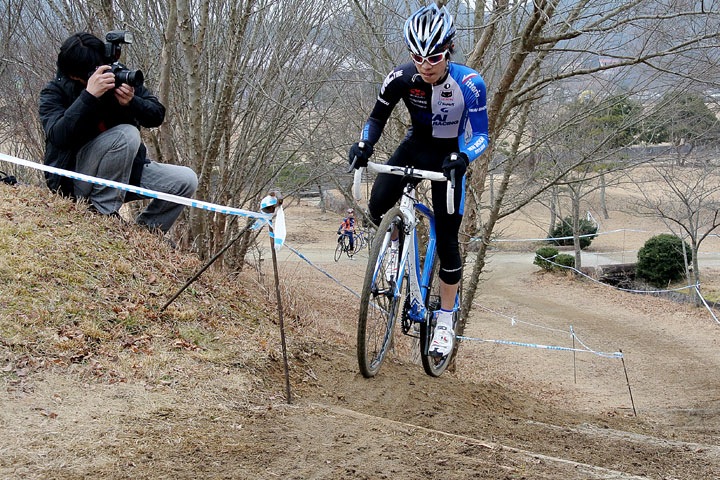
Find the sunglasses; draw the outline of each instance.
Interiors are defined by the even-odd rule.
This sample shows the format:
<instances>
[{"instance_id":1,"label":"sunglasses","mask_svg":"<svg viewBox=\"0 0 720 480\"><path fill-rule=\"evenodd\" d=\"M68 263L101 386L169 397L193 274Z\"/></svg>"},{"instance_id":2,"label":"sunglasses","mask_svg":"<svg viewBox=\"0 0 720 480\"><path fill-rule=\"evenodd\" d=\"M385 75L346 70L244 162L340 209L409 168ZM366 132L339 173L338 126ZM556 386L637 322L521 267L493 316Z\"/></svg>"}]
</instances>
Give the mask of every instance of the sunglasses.
<instances>
[{"instance_id":1,"label":"sunglasses","mask_svg":"<svg viewBox=\"0 0 720 480\"><path fill-rule=\"evenodd\" d=\"M430 55L426 57L417 54L409 53L412 59L418 66L422 65L426 60L430 66L434 66L438 64L444 60L449 50L444 50L444 51L436 54Z\"/></svg>"}]
</instances>

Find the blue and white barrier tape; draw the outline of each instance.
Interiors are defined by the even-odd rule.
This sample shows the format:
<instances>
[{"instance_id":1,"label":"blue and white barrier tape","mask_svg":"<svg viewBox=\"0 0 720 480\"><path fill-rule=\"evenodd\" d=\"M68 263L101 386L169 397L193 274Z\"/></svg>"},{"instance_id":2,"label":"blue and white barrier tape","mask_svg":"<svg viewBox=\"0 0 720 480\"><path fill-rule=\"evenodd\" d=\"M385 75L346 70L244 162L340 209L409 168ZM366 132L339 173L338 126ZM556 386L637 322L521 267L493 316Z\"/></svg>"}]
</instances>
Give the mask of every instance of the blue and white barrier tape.
<instances>
[{"instance_id":1,"label":"blue and white barrier tape","mask_svg":"<svg viewBox=\"0 0 720 480\"><path fill-rule=\"evenodd\" d=\"M543 258L555 266L570 270L579 275L593 282L602 286L611 288L620 291L639 294L652 294L676 292L691 289L695 291L710 314L715 322L720 326L720 321L712 309L705 300L700 291L700 284L698 283L670 289L647 290L629 289L618 287L604 283L595 279L573 267L562 265L552 261L554 257Z\"/></svg>"},{"instance_id":2,"label":"blue and white barrier tape","mask_svg":"<svg viewBox=\"0 0 720 480\"><path fill-rule=\"evenodd\" d=\"M577 335L571 324L569 331L544 326L520 320L514 316L508 316L488 308L473 301L474 306L482 309L495 315L509 319L512 326L520 325L528 326L557 333L568 334L582 345L583 349L571 349L564 347L549 346L529 343L525 343L501 340L490 340L478 339L467 337L457 337L464 339L502 344L554 350L566 350L590 353L603 357L612 358L621 358L622 354L618 357L619 352L609 353L599 352L588 347Z\"/></svg>"},{"instance_id":3,"label":"blue and white barrier tape","mask_svg":"<svg viewBox=\"0 0 720 480\"><path fill-rule=\"evenodd\" d=\"M325 270L321 268L313 263L299 251L287 244L285 244L289 250L296 254L300 258L317 270L322 273L329 278L334 282L358 298L360 298L359 294L351 289L335 278Z\"/></svg>"},{"instance_id":4,"label":"blue and white barrier tape","mask_svg":"<svg viewBox=\"0 0 720 480\"><path fill-rule=\"evenodd\" d=\"M224 214L233 215L258 219L261 222L259 226L271 222L272 215L242 209L219 205L161 192L146 189L139 187L108 180L54 167L49 166L35 162L21 159L0 153L0 160L15 164L56 174L77 180L110 187L115 188L151 198L155 198L172 202L196 208Z\"/></svg>"},{"instance_id":5,"label":"blue and white barrier tape","mask_svg":"<svg viewBox=\"0 0 720 480\"><path fill-rule=\"evenodd\" d=\"M568 351L586 353L592 353L592 354L607 358L623 358L622 352L611 352L613 353L600 352L588 349L583 349L536 344L504 340L484 339L462 336L457 336L458 339L506 345L527 347L559 351Z\"/></svg>"},{"instance_id":6,"label":"blue and white barrier tape","mask_svg":"<svg viewBox=\"0 0 720 480\"><path fill-rule=\"evenodd\" d=\"M505 239L499 238L491 240L491 243L501 243L524 242L545 242L559 240L566 240L573 239L573 236L566 236L564 237L556 237L534 238L512 239ZM593 238L599 236L623 232L648 233L646 230L626 229L617 229L615 230L607 231L590 234L586 234L578 235L579 238ZM471 237L469 241L474 242L482 241L482 237Z\"/></svg>"}]
</instances>

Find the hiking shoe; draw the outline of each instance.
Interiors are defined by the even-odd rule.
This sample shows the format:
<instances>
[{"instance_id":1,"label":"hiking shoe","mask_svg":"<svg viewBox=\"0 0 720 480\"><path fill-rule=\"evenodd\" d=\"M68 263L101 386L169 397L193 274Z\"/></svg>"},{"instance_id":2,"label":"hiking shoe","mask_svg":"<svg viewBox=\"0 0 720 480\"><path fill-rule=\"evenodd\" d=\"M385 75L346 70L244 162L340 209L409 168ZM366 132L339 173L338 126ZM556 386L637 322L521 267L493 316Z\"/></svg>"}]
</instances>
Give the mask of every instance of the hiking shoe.
<instances>
[{"instance_id":1,"label":"hiking shoe","mask_svg":"<svg viewBox=\"0 0 720 480\"><path fill-rule=\"evenodd\" d=\"M394 279L397 279L397 274L399 258L399 248L391 246L388 253L388 257L385 269L385 277L388 282Z\"/></svg>"},{"instance_id":2,"label":"hiking shoe","mask_svg":"<svg viewBox=\"0 0 720 480\"><path fill-rule=\"evenodd\" d=\"M429 353L432 355L442 357L447 356L452 351L455 335L453 329L445 325L438 325L435 329L432 341L429 348Z\"/></svg>"}]
</instances>

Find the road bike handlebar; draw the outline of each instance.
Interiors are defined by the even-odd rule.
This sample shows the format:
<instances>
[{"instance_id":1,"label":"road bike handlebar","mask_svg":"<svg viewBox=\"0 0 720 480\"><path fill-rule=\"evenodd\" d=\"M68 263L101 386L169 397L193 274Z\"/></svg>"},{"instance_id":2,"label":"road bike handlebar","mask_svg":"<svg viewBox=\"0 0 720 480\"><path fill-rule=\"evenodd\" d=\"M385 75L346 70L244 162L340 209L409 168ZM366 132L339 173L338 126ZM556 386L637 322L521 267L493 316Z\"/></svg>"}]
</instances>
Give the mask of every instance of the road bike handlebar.
<instances>
[{"instance_id":1,"label":"road bike handlebar","mask_svg":"<svg viewBox=\"0 0 720 480\"><path fill-rule=\"evenodd\" d=\"M447 182L446 206L448 214L452 214L455 212L454 203L454 180L449 182L442 172L438 172L418 169L411 167L403 167L393 166L369 162L367 168L372 171L379 173L384 173L423 179L440 182ZM359 201L361 198L361 190L360 186L363 172L363 167L355 169L353 188L355 200ZM451 172L453 177L455 172Z\"/></svg>"}]
</instances>

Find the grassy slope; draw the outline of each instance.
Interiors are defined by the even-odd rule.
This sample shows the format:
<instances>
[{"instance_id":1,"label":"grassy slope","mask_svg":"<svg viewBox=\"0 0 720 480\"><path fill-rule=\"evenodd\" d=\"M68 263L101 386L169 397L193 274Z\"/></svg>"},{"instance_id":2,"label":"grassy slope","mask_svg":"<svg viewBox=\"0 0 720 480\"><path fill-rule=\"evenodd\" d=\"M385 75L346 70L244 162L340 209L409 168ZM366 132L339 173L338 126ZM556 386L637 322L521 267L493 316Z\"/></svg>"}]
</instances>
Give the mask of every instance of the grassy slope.
<instances>
[{"instance_id":1,"label":"grassy slope","mask_svg":"<svg viewBox=\"0 0 720 480\"><path fill-rule=\"evenodd\" d=\"M171 382L178 364L189 363L223 367L240 366L263 369L280 358L275 308L268 299L273 297L249 275L230 276L210 269L162 313L161 306L203 265L195 256L173 251L156 235L120 220L89 214L84 206L54 195L42 188L27 186L10 187L0 184L0 350L9 366L71 368L105 381L124 381L132 376L148 382ZM16 375L19 370L6 367L0 375Z\"/></svg>"}]
</instances>

